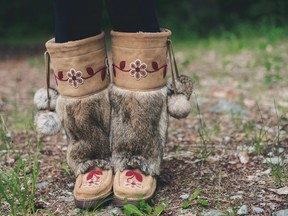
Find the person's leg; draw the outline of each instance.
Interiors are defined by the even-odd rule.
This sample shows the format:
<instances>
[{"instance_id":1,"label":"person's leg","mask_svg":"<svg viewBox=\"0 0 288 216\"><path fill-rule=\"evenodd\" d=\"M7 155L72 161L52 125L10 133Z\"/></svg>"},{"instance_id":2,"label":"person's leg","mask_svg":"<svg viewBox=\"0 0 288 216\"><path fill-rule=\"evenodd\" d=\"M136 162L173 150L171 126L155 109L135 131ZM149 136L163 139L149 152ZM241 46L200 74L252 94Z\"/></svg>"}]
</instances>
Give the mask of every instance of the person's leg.
<instances>
[{"instance_id":1,"label":"person's leg","mask_svg":"<svg viewBox=\"0 0 288 216\"><path fill-rule=\"evenodd\" d=\"M127 198L129 203L135 203L142 199L147 200L152 197L156 189L157 177L160 173L165 144L168 119L166 98L167 98L166 78L167 64L167 43L171 33L169 30L160 29L151 0L125 0L121 1L113 0L107 0L110 17L113 29L111 33L112 41L113 77L113 84L109 93L111 108L111 118L110 137L112 148L112 163L115 174L113 186L115 203L119 205L125 204L124 200Z\"/></svg>"},{"instance_id":2,"label":"person's leg","mask_svg":"<svg viewBox=\"0 0 288 216\"><path fill-rule=\"evenodd\" d=\"M82 1L78 0L54 0L55 34L55 39L56 43L61 43L83 39L89 37L95 36L101 32L101 18L102 4L102 0L86 0Z\"/></svg>"},{"instance_id":3,"label":"person's leg","mask_svg":"<svg viewBox=\"0 0 288 216\"><path fill-rule=\"evenodd\" d=\"M56 106L56 111L62 122L68 137L67 163L77 178L74 188L74 195L76 206L81 207L88 208L97 206L102 199L111 193L113 176L110 163L111 157L111 152L109 139L110 123L110 104L108 96L110 81L107 65L107 57L104 32L101 32L100 21L101 4L102 0L55 0L55 18L56 30L55 34L56 40L50 40L45 44L51 60L51 68L53 69L59 95Z\"/></svg>"},{"instance_id":4,"label":"person's leg","mask_svg":"<svg viewBox=\"0 0 288 216\"><path fill-rule=\"evenodd\" d=\"M153 0L107 0L107 7L111 23L114 31L125 32L140 32L138 31L147 32L159 32L160 28L158 22L153 5Z\"/></svg>"}]
</instances>

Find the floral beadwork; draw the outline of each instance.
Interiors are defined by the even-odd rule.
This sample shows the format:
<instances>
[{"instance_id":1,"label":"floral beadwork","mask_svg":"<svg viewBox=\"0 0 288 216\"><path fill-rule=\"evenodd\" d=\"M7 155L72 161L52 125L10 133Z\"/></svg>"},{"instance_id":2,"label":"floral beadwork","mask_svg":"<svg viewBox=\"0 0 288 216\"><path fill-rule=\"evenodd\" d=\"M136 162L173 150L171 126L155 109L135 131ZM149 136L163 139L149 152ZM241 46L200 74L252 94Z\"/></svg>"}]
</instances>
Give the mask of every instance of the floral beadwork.
<instances>
[{"instance_id":1,"label":"floral beadwork","mask_svg":"<svg viewBox=\"0 0 288 216\"><path fill-rule=\"evenodd\" d=\"M125 182L124 185L126 187L132 189L140 189L142 188L142 184L143 178L140 173L130 170L126 172L125 176L128 177Z\"/></svg>"},{"instance_id":2,"label":"floral beadwork","mask_svg":"<svg viewBox=\"0 0 288 216\"><path fill-rule=\"evenodd\" d=\"M140 80L142 77L146 77L147 75L147 70L146 72L147 66L147 64L145 63L141 63L141 60L137 59L135 62L131 62L130 65L130 70L129 72L131 76L135 77L136 80Z\"/></svg>"},{"instance_id":3,"label":"floral beadwork","mask_svg":"<svg viewBox=\"0 0 288 216\"><path fill-rule=\"evenodd\" d=\"M86 180L87 180L81 187L85 188L90 187L99 186L101 182L100 177L104 173L100 170L94 170L96 171L92 171L87 175Z\"/></svg>"},{"instance_id":4,"label":"floral beadwork","mask_svg":"<svg viewBox=\"0 0 288 216\"><path fill-rule=\"evenodd\" d=\"M67 72L68 82L69 84L75 88L79 88L77 87L85 82L84 81L82 77L82 72L80 71L76 71L75 69L71 68L70 71Z\"/></svg>"},{"instance_id":5,"label":"floral beadwork","mask_svg":"<svg viewBox=\"0 0 288 216\"><path fill-rule=\"evenodd\" d=\"M167 77L166 76L167 70L167 64L163 65L159 67L158 63L156 61L152 61L151 63L152 69L149 70L147 64L138 59L136 59L135 62L131 62L130 64L130 68L129 69L125 69L126 63L126 61L120 61L119 65L113 64L111 65L113 66L112 68L114 77L116 77L116 69L120 70L122 72L127 72L138 81L142 79L141 78L147 77L148 73L154 73L160 71L162 68L163 74L163 78Z\"/></svg>"}]
</instances>

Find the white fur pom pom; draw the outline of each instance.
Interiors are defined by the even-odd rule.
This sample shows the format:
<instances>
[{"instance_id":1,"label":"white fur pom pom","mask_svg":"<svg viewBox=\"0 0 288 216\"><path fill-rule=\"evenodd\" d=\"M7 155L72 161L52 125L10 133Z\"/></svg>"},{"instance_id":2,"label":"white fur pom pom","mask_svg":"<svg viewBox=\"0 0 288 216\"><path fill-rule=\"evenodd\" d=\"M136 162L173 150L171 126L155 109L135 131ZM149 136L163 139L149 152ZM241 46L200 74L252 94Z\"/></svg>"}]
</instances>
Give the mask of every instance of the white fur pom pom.
<instances>
[{"instance_id":1,"label":"white fur pom pom","mask_svg":"<svg viewBox=\"0 0 288 216\"><path fill-rule=\"evenodd\" d=\"M38 132L43 135L54 135L60 131L61 127L61 122L57 114L57 113L49 111L39 111L36 115L34 121L36 128L37 132Z\"/></svg>"},{"instance_id":2,"label":"white fur pom pom","mask_svg":"<svg viewBox=\"0 0 288 216\"><path fill-rule=\"evenodd\" d=\"M41 110L48 109L48 104L47 89L45 88L41 88L37 90L34 96L34 104L36 105L37 109ZM57 90L50 88L49 87L50 101L50 108L51 110L55 110L56 105L56 101L59 94L58 94Z\"/></svg>"},{"instance_id":3,"label":"white fur pom pom","mask_svg":"<svg viewBox=\"0 0 288 216\"><path fill-rule=\"evenodd\" d=\"M176 95L174 94L168 97L168 113L173 117L178 119L187 117L189 114L192 108L191 103L189 100L187 100L186 96L182 94L178 94Z\"/></svg>"}]
</instances>

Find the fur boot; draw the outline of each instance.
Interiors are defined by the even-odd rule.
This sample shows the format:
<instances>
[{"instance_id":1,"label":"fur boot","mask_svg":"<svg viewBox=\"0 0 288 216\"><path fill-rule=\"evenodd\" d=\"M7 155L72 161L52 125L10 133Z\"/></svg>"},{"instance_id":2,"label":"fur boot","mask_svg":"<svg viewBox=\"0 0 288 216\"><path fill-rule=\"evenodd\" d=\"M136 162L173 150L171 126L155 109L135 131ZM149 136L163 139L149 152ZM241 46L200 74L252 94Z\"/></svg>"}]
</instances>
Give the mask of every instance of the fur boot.
<instances>
[{"instance_id":1,"label":"fur boot","mask_svg":"<svg viewBox=\"0 0 288 216\"><path fill-rule=\"evenodd\" d=\"M90 168L95 165L108 169L109 165L110 151L109 136L110 106L108 96L109 76L107 76L106 53L104 43L104 33L97 36L81 40L64 43L55 43L53 39L46 43L47 50L51 59L51 66L53 70L58 90L60 94L57 100L56 111L68 135L69 143L67 158L68 164L76 175L84 173Z\"/></svg>"},{"instance_id":2,"label":"fur boot","mask_svg":"<svg viewBox=\"0 0 288 216\"><path fill-rule=\"evenodd\" d=\"M61 121L68 136L69 144L67 154L67 163L77 177L74 192L75 202L78 207L83 207L87 208L95 206L98 201L109 194L112 187L111 154L109 139L110 123L110 105L108 96L110 79L108 72L106 52L104 42L104 32L97 36L81 40L64 43L55 43L53 39L45 43L51 60L51 66L53 70L58 90L60 95L57 100L56 107L56 111Z\"/></svg>"},{"instance_id":3,"label":"fur boot","mask_svg":"<svg viewBox=\"0 0 288 216\"><path fill-rule=\"evenodd\" d=\"M171 34L170 30L163 30L162 32L156 33L124 33L112 31L113 84L109 95L112 109L111 118L111 131L110 136L112 147L112 163L114 167L115 174L114 183L114 199L118 204L122 204L125 197L127 197L129 202L133 202L139 200L139 194L143 195L143 199L149 199L154 194L156 187L156 176L160 174L160 170L166 138L168 118L167 109L167 89L166 85L167 59L167 41Z\"/></svg>"}]
</instances>

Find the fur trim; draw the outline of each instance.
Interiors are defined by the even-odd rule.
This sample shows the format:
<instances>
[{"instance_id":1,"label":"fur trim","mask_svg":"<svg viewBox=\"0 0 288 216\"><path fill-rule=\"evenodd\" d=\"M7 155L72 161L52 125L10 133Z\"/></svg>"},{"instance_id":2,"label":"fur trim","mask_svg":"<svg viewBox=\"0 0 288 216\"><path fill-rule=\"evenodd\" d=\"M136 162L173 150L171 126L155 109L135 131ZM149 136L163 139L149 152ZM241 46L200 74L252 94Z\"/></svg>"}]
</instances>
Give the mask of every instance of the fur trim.
<instances>
[{"instance_id":1,"label":"fur trim","mask_svg":"<svg viewBox=\"0 0 288 216\"><path fill-rule=\"evenodd\" d=\"M192 106L190 101L188 101L186 96L182 94L174 95L174 94L168 97L168 113L173 117L178 119L187 117L189 115Z\"/></svg>"},{"instance_id":2,"label":"fur trim","mask_svg":"<svg viewBox=\"0 0 288 216\"><path fill-rule=\"evenodd\" d=\"M190 100L190 97L193 91L193 81L189 77L184 75L180 75L180 77L175 80L176 86L176 92L174 92L173 84L172 81L168 81L167 83L168 91L168 96L171 96L173 94L182 94L186 96L187 100Z\"/></svg>"},{"instance_id":3,"label":"fur trim","mask_svg":"<svg viewBox=\"0 0 288 216\"><path fill-rule=\"evenodd\" d=\"M37 90L34 96L34 103L38 110L43 110L48 109L48 104L47 89L45 88L41 88ZM52 88L49 88L50 100L50 108L51 110L55 110L56 105L56 101L59 94L58 95L58 91Z\"/></svg>"},{"instance_id":4,"label":"fur trim","mask_svg":"<svg viewBox=\"0 0 288 216\"><path fill-rule=\"evenodd\" d=\"M112 109L111 120L111 126L110 141L112 145L112 162L115 172L133 168L136 169L140 169L144 174L154 176L160 174L160 170L167 133L168 116L167 113L167 104L166 100L167 96L167 88L165 87L159 90L149 91L143 92L126 90L113 86L110 92L110 100Z\"/></svg>"},{"instance_id":5,"label":"fur trim","mask_svg":"<svg viewBox=\"0 0 288 216\"><path fill-rule=\"evenodd\" d=\"M75 167L74 171L76 178L79 174L83 174L88 172L92 167L96 167L100 168L104 170L108 170L111 169L111 165L110 158L106 159L98 159L82 161L78 161L77 165ZM71 145L70 148L71 150Z\"/></svg>"},{"instance_id":6,"label":"fur trim","mask_svg":"<svg viewBox=\"0 0 288 216\"><path fill-rule=\"evenodd\" d=\"M42 135L54 135L60 131L61 127L61 122L58 116L55 112L47 111L39 111L36 115L34 120L36 128L36 131L40 133Z\"/></svg>"},{"instance_id":7,"label":"fur trim","mask_svg":"<svg viewBox=\"0 0 288 216\"><path fill-rule=\"evenodd\" d=\"M111 157L111 152L109 140L110 120L110 105L108 95L108 88L100 92L86 97L76 99L59 96L56 108L58 114L63 123L64 127L69 139L69 144L67 154L67 162L70 168L74 171L75 175L79 175L80 173L84 173L91 168L95 166L106 168L110 166L110 162L104 163L103 164L99 161L109 161Z\"/></svg>"}]
</instances>

